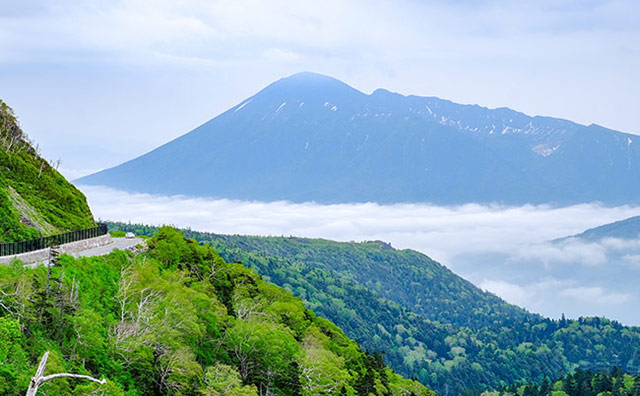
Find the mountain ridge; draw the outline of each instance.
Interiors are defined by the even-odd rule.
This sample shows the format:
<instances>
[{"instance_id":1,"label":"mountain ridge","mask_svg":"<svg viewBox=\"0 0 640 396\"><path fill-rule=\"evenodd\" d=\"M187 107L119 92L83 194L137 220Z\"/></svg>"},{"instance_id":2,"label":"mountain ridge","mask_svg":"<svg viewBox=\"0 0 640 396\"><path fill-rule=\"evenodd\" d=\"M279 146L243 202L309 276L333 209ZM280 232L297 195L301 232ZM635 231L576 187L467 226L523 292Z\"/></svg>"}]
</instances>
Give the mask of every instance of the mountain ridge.
<instances>
[{"instance_id":1,"label":"mountain ridge","mask_svg":"<svg viewBox=\"0 0 640 396\"><path fill-rule=\"evenodd\" d=\"M639 215L603 225L586 230L578 234L554 240L553 242L558 242L565 241L569 239L580 239L590 241L595 241L605 238L636 239L640 238L640 215Z\"/></svg>"},{"instance_id":2,"label":"mountain ridge","mask_svg":"<svg viewBox=\"0 0 640 396\"><path fill-rule=\"evenodd\" d=\"M80 184L103 185L128 191L248 200L334 203L357 202L397 203L402 202L428 202L436 204L488 203L495 202L508 204L543 203L560 205L597 201L612 204L639 202L640 186L630 181L640 179L640 149L632 143L637 137L594 125L586 126L560 119L527 115L507 108L489 109L474 105L462 105L432 97L406 96L379 89L367 95L333 78L304 73L279 80L197 128L139 157L117 166L77 180Z\"/></svg>"}]
</instances>

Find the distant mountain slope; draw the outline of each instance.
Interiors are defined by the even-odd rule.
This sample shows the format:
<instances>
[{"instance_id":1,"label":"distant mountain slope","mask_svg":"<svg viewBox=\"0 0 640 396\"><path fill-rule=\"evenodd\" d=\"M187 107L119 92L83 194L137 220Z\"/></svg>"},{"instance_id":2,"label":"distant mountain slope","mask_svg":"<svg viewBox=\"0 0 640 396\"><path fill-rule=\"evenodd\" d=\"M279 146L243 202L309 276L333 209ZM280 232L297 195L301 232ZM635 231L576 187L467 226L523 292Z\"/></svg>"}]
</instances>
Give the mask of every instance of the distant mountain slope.
<instances>
[{"instance_id":1,"label":"distant mountain slope","mask_svg":"<svg viewBox=\"0 0 640 396\"><path fill-rule=\"evenodd\" d=\"M71 184L46 161L32 145L20 127L10 107L0 100L0 242L23 240L70 230L88 228L94 224L93 217L83 194Z\"/></svg>"},{"instance_id":2,"label":"distant mountain slope","mask_svg":"<svg viewBox=\"0 0 640 396\"><path fill-rule=\"evenodd\" d=\"M537 316L513 305L508 304L495 295L484 292L425 255L413 250L396 250L386 243L379 241L356 243L345 243L319 239L241 236L234 236L210 234L215 247L230 260L245 258L259 270L266 264L255 260L263 256L302 262L307 267L334 274L346 282L362 286L381 298L395 303L416 313L423 314L431 320L441 323L480 329L490 322L502 321L506 318L518 320ZM470 315L470 306L485 306L491 309L477 311ZM271 277L278 274L273 267L264 274ZM282 262L281 266L287 266L287 262Z\"/></svg>"},{"instance_id":3,"label":"distant mountain slope","mask_svg":"<svg viewBox=\"0 0 640 396\"><path fill-rule=\"evenodd\" d=\"M138 158L79 180L81 184L104 185L130 191L269 201L276 200L334 202L426 202L449 204L469 202L542 203L562 204L597 201L612 204L640 202L640 137L613 131L596 125L584 126L565 120L527 115L505 108L489 109L474 105L462 105L432 97L404 96L380 89L366 95L333 78L311 73L300 73L273 83L255 95L192 131Z\"/></svg>"},{"instance_id":4,"label":"distant mountain slope","mask_svg":"<svg viewBox=\"0 0 640 396\"><path fill-rule=\"evenodd\" d=\"M541 380L545 376L555 378L577 367L599 369L617 365L633 373L640 373L640 329L626 326L601 318L582 318L578 320L551 320L528 312L474 286L423 254L409 250L396 250L382 242L345 243L305 238L234 236L184 231L189 236L203 243L211 243L226 260L239 261L254 269L268 280L287 289L305 300L306 305L322 316L329 318L365 347L385 352L390 365L400 373L418 378L421 382L441 393L453 395L468 389L483 389L523 381ZM109 227L151 234L156 228L115 223Z\"/></svg>"},{"instance_id":5,"label":"distant mountain slope","mask_svg":"<svg viewBox=\"0 0 640 396\"><path fill-rule=\"evenodd\" d=\"M640 216L635 216L630 218L586 230L582 233L569 238L579 238L584 240L593 241L599 240L605 238L634 239L640 239Z\"/></svg>"}]
</instances>

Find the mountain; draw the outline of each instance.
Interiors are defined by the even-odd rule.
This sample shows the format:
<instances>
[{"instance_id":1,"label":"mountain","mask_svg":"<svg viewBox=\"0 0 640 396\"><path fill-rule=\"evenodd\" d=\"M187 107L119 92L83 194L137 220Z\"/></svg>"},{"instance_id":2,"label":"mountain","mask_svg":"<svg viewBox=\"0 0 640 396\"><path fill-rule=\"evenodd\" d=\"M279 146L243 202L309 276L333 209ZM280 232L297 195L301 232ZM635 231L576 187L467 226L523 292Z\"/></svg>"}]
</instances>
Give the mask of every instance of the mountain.
<instances>
[{"instance_id":1,"label":"mountain","mask_svg":"<svg viewBox=\"0 0 640 396\"><path fill-rule=\"evenodd\" d=\"M634 308L640 305L640 291L637 286L640 275L640 215L592 228L578 234L553 240L541 248L560 253L559 257L565 261L537 263L533 260L522 262L521 266L534 270L529 272L534 273L538 268L538 279L558 279L567 281L566 286L571 294L571 287L576 287L574 298L578 301L590 293L599 297L582 300L588 302L590 311L604 313L628 324L640 325L640 311ZM556 287L544 292L546 301L553 301L558 294L567 293L564 287ZM566 308L571 309L569 303L563 306L564 313ZM522 275L522 279L528 275Z\"/></svg>"},{"instance_id":2,"label":"mountain","mask_svg":"<svg viewBox=\"0 0 640 396\"><path fill-rule=\"evenodd\" d=\"M23 240L59 233L64 231L88 228L94 225L93 217L83 194L70 183L41 156L37 148L32 145L26 134L22 131L12 110L7 104L0 100L0 242Z\"/></svg>"},{"instance_id":3,"label":"mountain","mask_svg":"<svg viewBox=\"0 0 640 396\"><path fill-rule=\"evenodd\" d=\"M578 368L601 369L616 365L634 374L640 373L640 328L624 326L617 322L601 318L588 318L552 320L528 312L476 287L425 255L411 250L397 250L385 242L344 243L325 240L290 237L261 237L204 233L184 230L185 235L204 244L211 244L227 261L239 261L260 273L265 279L288 290L305 301L306 306L335 323L367 349L383 351L390 366L403 375L413 377L440 393L454 395L470 390L479 391L525 381L539 381L546 377L554 378ZM156 227L111 223L109 228L148 234L156 232Z\"/></svg>"},{"instance_id":4,"label":"mountain","mask_svg":"<svg viewBox=\"0 0 640 396\"><path fill-rule=\"evenodd\" d=\"M318 316L287 291L263 280L253 271L237 263L226 263L212 248L188 241L176 230L165 226L136 253L116 251L107 256L77 259L63 254L54 266L24 267L20 265L0 266L0 395L22 395L28 387L41 357L49 351L45 374L67 372L107 379L106 384L99 385L74 379L57 378L41 387L50 395L107 395L308 396L315 395L388 396L435 396L433 392L416 381L403 378L385 365L383 354L365 351L331 322ZM93 225L93 221L84 196L43 159L20 128L12 110L0 100L0 224L1 238L11 240Z\"/></svg>"},{"instance_id":5,"label":"mountain","mask_svg":"<svg viewBox=\"0 0 640 396\"><path fill-rule=\"evenodd\" d=\"M180 233L165 226L154 237L147 240L148 251L137 253L116 251L107 256L76 259L70 256L61 256L58 267L42 267L0 266L0 395L23 395L43 353L51 350L46 373L69 372L90 375L108 380L104 386L73 380L58 379L46 384L47 395L123 395L292 396L341 395L364 396L435 396L417 381L404 379L383 364L383 355L364 351L331 322L316 315L288 292L261 279L259 275L239 264L225 262L212 249L184 239Z\"/></svg>"},{"instance_id":6,"label":"mountain","mask_svg":"<svg viewBox=\"0 0 640 396\"><path fill-rule=\"evenodd\" d=\"M455 204L468 202L539 203L567 204L596 201L614 205L640 202L640 137L610 130L596 125L584 126L565 120L539 116L533 117L505 108L489 109L474 105L462 105L433 97L404 96L381 89L367 95L333 78L311 73L300 73L280 80L192 131L136 159L78 180L79 184L102 185L129 191L267 201L282 200L330 203L345 202L429 202L439 204Z\"/></svg>"},{"instance_id":7,"label":"mountain","mask_svg":"<svg viewBox=\"0 0 640 396\"><path fill-rule=\"evenodd\" d=\"M586 230L583 233L562 239L573 238L581 239L587 241L595 241L607 238L630 239L640 239L640 216L635 216L630 218Z\"/></svg>"}]
</instances>

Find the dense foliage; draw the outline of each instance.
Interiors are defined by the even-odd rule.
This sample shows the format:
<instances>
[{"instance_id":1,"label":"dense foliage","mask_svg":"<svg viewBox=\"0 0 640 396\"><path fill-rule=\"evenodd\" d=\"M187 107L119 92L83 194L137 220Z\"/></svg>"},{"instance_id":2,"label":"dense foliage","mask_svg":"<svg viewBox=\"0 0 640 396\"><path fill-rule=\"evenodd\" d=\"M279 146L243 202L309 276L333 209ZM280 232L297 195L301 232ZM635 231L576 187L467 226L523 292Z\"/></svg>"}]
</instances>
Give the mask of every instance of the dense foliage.
<instances>
[{"instance_id":1,"label":"dense foliage","mask_svg":"<svg viewBox=\"0 0 640 396\"><path fill-rule=\"evenodd\" d=\"M147 239L148 252L136 254L118 251L104 257L76 259L64 255L48 279L46 267L24 268L20 263L0 268L0 395L20 395L24 393L38 360L46 350L51 350L47 372L70 371L108 378L106 386L74 380L59 379L42 386L42 395L87 395L99 389L109 395L204 395L209 396L274 395L433 396L433 392L414 381L404 379L384 365L382 354L364 352L335 325L316 315L288 292L263 280L257 273L238 263L227 263L209 246L202 246L169 227L163 227L154 238Z\"/></svg>"},{"instance_id":2,"label":"dense foliage","mask_svg":"<svg viewBox=\"0 0 640 396\"><path fill-rule=\"evenodd\" d=\"M337 324L351 337L367 348L385 351L389 365L404 375L415 377L428 386L444 394L455 394L471 389L479 390L498 387L524 380L528 381L555 378L576 368L599 369L618 365L629 372L640 372L640 329L625 326L603 318L589 318L553 320L529 313L477 288L426 256L411 250L398 251L383 242L343 243L305 238L230 236L184 231L202 243L211 243L225 259L239 261L255 270L270 281L287 289L304 300L308 307ZM154 232L154 227L119 224L111 224L111 229L121 229L144 234Z\"/></svg>"},{"instance_id":3,"label":"dense foliage","mask_svg":"<svg viewBox=\"0 0 640 396\"><path fill-rule=\"evenodd\" d=\"M487 392L481 396L640 396L640 375L633 376L614 366L610 372L602 371L593 371L589 370L585 371L578 369L573 373L565 376L554 382L545 379L539 383L532 383L521 385L513 384L499 391L491 392Z\"/></svg>"},{"instance_id":4,"label":"dense foliage","mask_svg":"<svg viewBox=\"0 0 640 396\"><path fill-rule=\"evenodd\" d=\"M71 184L39 154L38 149L34 147L21 129L10 107L0 100L0 242L23 240L70 230L88 228L94 225L92 215L83 194Z\"/></svg>"}]
</instances>

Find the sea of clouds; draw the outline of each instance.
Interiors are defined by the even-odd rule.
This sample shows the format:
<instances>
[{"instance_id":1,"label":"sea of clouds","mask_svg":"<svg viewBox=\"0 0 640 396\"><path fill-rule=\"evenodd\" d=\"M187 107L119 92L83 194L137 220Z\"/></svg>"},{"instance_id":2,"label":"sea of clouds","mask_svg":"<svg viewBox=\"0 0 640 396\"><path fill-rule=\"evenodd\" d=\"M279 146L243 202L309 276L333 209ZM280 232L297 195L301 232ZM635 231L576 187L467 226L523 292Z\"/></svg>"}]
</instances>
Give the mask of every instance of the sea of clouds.
<instances>
[{"instance_id":1,"label":"sea of clouds","mask_svg":"<svg viewBox=\"0 0 640 396\"><path fill-rule=\"evenodd\" d=\"M316 237L344 241L383 240L400 249L409 248L423 252L479 286L528 309L549 316L558 317L564 312L568 317L603 315L630 324L640 325L640 315L635 308L640 302L634 279L640 279L640 240L606 239L594 242L571 238L556 242L552 240L577 234L587 229L640 214L640 207L625 206L607 207L597 204L585 204L563 207L539 205L510 206L469 204L457 206L438 206L426 204L406 204L384 205L369 203L323 205L315 203L256 202L128 193L103 187L79 186L87 196L94 215L100 219L157 225L168 224L183 228L227 234Z\"/></svg>"}]
</instances>

